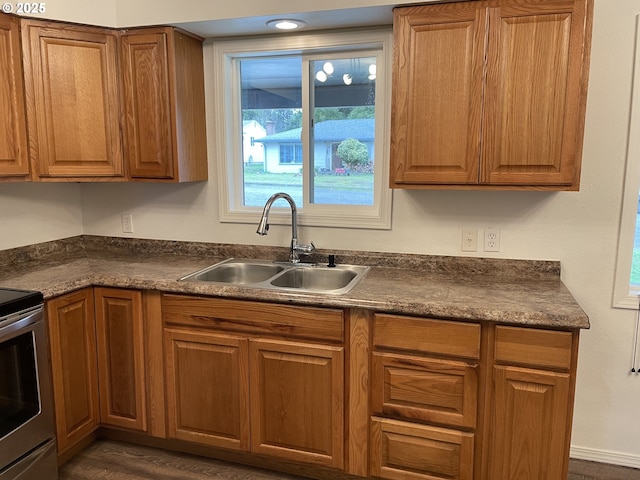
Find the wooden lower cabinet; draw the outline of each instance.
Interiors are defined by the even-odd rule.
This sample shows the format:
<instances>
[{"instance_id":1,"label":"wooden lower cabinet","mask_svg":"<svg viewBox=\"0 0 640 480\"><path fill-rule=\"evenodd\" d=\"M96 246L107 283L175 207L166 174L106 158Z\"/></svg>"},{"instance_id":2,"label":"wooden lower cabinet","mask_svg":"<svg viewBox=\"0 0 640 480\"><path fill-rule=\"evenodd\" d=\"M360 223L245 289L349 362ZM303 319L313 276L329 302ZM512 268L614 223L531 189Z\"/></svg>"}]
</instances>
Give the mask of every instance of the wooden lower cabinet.
<instances>
[{"instance_id":1,"label":"wooden lower cabinet","mask_svg":"<svg viewBox=\"0 0 640 480\"><path fill-rule=\"evenodd\" d=\"M559 330L375 313L359 309L347 310L97 287L80 290L47 301L59 454L69 457L100 426L116 428L123 433L182 441L182 447L201 453L221 448L239 462L250 454L270 469L304 469L304 475L326 478L341 470L354 476L409 480L564 480L567 476L579 330Z\"/></svg>"},{"instance_id":2,"label":"wooden lower cabinet","mask_svg":"<svg viewBox=\"0 0 640 480\"><path fill-rule=\"evenodd\" d=\"M61 456L86 440L99 426L116 427L139 432L148 432L147 394L147 376L156 372L148 372L146 366L145 325L143 292L135 290L96 287L83 289L48 300L46 306L51 352L51 358L58 451ZM162 437L162 430L158 428L154 434Z\"/></svg>"},{"instance_id":3,"label":"wooden lower cabinet","mask_svg":"<svg viewBox=\"0 0 640 480\"><path fill-rule=\"evenodd\" d=\"M227 335L208 332L173 329L165 329L168 437L207 445L249 451L249 439L248 340Z\"/></svg>"},{"instance_id":4,"label":"wooden lower cabinet","mask_svg":"<svg viewBox=\"0 0 640 480\"><path fill-rule=\"evenodd\" d=\"M481 360L481 323L460 322L395 315L375 314L373 322L373 350L371 358L371 393L372 413L370 439L370 475L395 480L474 480L479 393L483 384L479 366Z\"/></svg>"},{"instance_id":5,"label":"wooden lower cabinet","mask_svg":"<svg viewBox=\"0 0 640 480\"><path fill-rule=\"evenodd\" d=\"M474 434L445 428L374 417L371 423L371 472L373 476L397 480L447 480L452 479L473 480Z\"/></svg>"},{"instance_id":6,"label":"wooden lower cabinet","mask_svg":"<svg viewBox=\"0 0 640 480\"><path fill-rule=\"evenodd\" d=\"M101 423L107 425L123 427L141 431L147 430L144 330L142 307L142 292L135 290L128 290L96 287L95 292L95 314L97 342Z\"/></svg>"},{"instance_id":7,"label":"wooden lower cabinet","mask_svg":"<svg viewBox=\"0 0 640 480\"><path fill-rule=\"evenodd\" d=\"M165 330L168 437L202 444L268 455L306 463L342 468L344 460L343 411L344 406L343 347L274 340L244 338L218 333L169 328Z\"/></svg>"},{"instance_id":8,"label":"wooden lower cabinet","mask_svg":"<svg viewBox=\"0 0 640 480\"><path fill-rule=\"evenodd\" d=\"M91 434L99 426L98 374L96 360L96 335L94 317L94 304L93 289L87 288L49 300L46 307L51 349L51 361L56 421L56 432L58 452L62 453Z\"/></svg>"},{"instance_id":9,"label":"wooden lower cabinet","mask_svg":"<svg viewBox=\"0 0 640 480\"><path fill-rule=\"evenodd\" d=\"M451 322L434 319L382 314L375 314L373 322L371 365L371 393L370 472L372 476L399 480L438 479L514 480L565 480L568 468L573 395L577 362L578 332L502 325L486 322Z\"/></svg>"},{"instance_id":10,"label":"wooden lower cabinet","mask_svg":"<svg viewBox=\"0 0 640 480\"><path fill-rule=\"evenodd\" d=\"M250 341L250 387L251 391L252 451L303 462L343 468L343 410L344 406L343 347L259 339Z\"/></svg>"},{"instance_id":11,"label":"wooden lower cabinet","mask_svg":"<svg viewBox=\"0 0 640 480\"><path fill-rule=\"evenodd\" d=\"M490 439L488 448L489 468L488 477L492 480L508 480L516 478L526 480L563 480L567 478L570 442L578 346L578 332L551 330L498 325L495 330L495 364L493 368L493 397L491 405Z\"/></svg>"},{"instance_id":12,"label":"wooden lower cabinet","mask_svg":"<svg viewBox=\"0 0 640 480\"><path fill-rule=\"evenodd\" d=\"M510 480L514 478L532 480L562 479L566 477L567 458L564 454L568 428L568 409L571 400L569 374L504 366L496 366L494 372L494 383L495 393L493 407L492 439L490 449L490 479L495 480Z\"/></svg>"},{"instance_id":13,"label":"wooden lower cabinet","mask_svg":"<svg viewBox=\"0 0 640 480\"><path fill-rule=\"evenodd\" d=\"M342 310L178 295L163 295L163 307L169 437L201 444L234 449L291 461L339 469L343 469L345 433L344 323Z\"/></svg>"}]
</instances>

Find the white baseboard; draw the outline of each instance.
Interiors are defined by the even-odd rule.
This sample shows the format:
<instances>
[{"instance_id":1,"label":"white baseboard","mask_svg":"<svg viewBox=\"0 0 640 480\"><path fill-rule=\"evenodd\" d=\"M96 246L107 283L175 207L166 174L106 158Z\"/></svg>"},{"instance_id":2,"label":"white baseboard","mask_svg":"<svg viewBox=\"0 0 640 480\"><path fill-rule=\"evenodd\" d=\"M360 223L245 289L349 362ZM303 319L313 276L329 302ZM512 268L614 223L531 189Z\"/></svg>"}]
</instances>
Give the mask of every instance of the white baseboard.
<instances>
[{"instance_id":1,"label":"white baseboard","mask_svg":"<svg viewBox=\"0 0 640 480\"><path fill-rule=\"evenodd\" d=\"M640 456L615 452L611 452L607 451L581 447L577 447L571 446L570 453L571 458L624 466L636 468L640 468Z\"/></svg>"}]
</instances>

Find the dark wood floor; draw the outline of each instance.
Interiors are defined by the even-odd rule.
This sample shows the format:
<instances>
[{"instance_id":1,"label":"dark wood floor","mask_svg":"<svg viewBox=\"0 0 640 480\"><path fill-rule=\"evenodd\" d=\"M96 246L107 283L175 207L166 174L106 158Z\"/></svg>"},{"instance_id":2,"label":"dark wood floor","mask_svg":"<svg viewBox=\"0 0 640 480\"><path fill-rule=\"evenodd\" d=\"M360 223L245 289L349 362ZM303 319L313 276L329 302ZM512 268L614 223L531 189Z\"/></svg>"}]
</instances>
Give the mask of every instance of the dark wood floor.
<instances>
[{"instance_id":1,"label":"dark wood floor","mask_svg":"<svg viewBox=\"0 0 640 480\"><path fill-rule=\"evenodd\" d=\"M220 480L302 480L301 478L194 456L106 440L97 440L60 469L60 480L201 480L214 478ZM568 480L640 480L640 470L636 469L577 460L571 460Z\"/></svg>"}]
</instances>

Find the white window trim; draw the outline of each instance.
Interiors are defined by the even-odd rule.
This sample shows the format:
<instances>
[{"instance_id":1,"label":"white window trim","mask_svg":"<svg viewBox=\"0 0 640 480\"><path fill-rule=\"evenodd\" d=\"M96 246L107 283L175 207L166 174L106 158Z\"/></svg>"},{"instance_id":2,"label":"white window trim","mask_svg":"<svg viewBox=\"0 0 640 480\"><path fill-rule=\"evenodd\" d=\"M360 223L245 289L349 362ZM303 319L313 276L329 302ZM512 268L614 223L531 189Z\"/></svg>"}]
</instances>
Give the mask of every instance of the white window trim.
<instances>
[{"instance_id":1,"label":"white window trim","mask_svg":"<svg viewBox=\"0 0 640 480\"><path fill-rule=\"evenodd\" d=\"M629 125L625 180L623 195L623 202L620 222L617 259L617 264L614 281L613 306L620 308L638 309L640 289L634 290L630 289L630 280L636 220L638 208L638 196L640 189L640 40L640 15L637 15L636 22L635 57L630 120Z\"/></svg>"},{"instance_id":2,"label":"white window trim","mask_svg":"<svg viewBox=\"0 0 640 480\"><path fill-rule=\"evenodd\" d=\"M231 68L231 55L270 53L275 51L307 53L319 53L326 50L381 47L380 63L376 80L376 105L385 107L385 115L379 122L377 116L375 129L376 141L374 149L376 153L374 185L374 206L323 205L317 208L299 208L298 223L302 225L370 229L391 229L392 191L388 186L389 166L392 56L393 52L392 31L389 27L375 30L294 35L214 41L207 53L210 57L213 82L211 89L214 102L214 137L219 181L219 214L221 223L258 223L262 212L262 207L242 207L242 193L236 186L236 179L241 176L241 162L228 162L229 158L237 158L242 149L237 140L229 142L229 129L241 124L238 116L239 108L232 103L237 96L224 94L237 83ZM273 207L270 224L290 224L290 210Z\"/></svg>"}]
</instances>

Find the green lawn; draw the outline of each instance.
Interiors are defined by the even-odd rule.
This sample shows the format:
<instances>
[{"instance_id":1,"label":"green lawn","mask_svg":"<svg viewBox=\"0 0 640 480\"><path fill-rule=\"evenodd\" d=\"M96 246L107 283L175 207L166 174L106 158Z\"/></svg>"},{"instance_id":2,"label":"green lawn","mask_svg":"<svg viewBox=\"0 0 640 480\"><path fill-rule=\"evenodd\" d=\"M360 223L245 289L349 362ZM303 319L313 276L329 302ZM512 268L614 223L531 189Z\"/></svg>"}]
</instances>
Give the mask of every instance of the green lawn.
<instances>
[{"instance_id":1,"label":"green lawn","mask_svg":"<svg viewBox=\"0 0 640 480\"><path fill-rule=\"evenodd\" d=\"M316 187L324 187L336 190L343 190L347 191L352 190L373 189L373 174L365 173L353 173L349 175L319 174L314 177L314 183ZM284 173L268 173L263 171L261 163L245 166L244 171L244 180L245 184L260 185L279 185L284 187L294 185L302 185L302 178L301 174Z\"/></svg>"}]
</instances>

